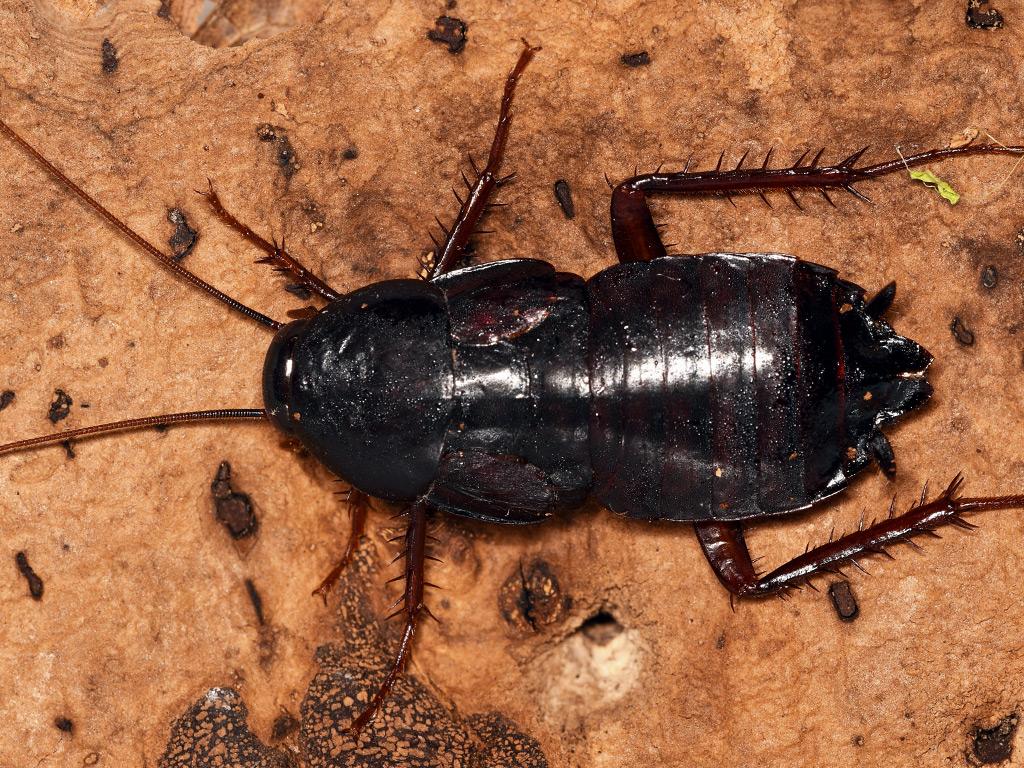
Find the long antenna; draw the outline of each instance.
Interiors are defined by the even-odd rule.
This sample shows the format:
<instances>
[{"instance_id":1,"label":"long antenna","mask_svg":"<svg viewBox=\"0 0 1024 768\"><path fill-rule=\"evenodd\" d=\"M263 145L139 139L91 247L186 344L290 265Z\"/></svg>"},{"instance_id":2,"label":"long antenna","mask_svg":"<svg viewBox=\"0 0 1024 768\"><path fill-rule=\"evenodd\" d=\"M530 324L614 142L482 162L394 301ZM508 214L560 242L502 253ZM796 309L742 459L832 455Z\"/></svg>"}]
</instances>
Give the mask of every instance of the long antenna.
<instances>
[{"instance_id":1,"label":"long antenna","mask_svg":"<svg viewBox=\"0 0 1024 768\"><path fill-rule=\"evenodd\" d=\"M5 122L0 118L0 131L13 141L63 185L77 196L126 237L145 251L162 266L180 278L211 295L237 312L275 331L280 328L282 324L252 309L218 290L173 260L132 229L71 180L17 133Z\"/></svg>"},{"instance_id":2,"label":"long antenna","mask_svg":"<svg viewBox=\"0 0 1024 768\"><path fill-rule=\"evenodd\" d=\"M267 415L265 409L218 409L214 410L197 411L159 415L125 420L26 439L0 445L0 454L17 452L65 442L72 439L109 433L184 422L207 421L217 421L237 419L265 419Z\"/></svg>"}]
</instances>

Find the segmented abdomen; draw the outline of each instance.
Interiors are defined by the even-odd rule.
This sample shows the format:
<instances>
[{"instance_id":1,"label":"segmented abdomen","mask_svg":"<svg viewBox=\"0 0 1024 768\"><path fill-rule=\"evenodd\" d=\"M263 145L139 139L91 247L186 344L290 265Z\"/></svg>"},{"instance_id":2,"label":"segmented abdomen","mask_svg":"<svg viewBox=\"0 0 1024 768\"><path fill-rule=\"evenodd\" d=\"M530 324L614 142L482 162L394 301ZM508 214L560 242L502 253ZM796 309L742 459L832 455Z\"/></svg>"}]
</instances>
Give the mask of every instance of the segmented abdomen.
<instances>
[{"instance_id":1,"label":"segmented abdomen","mask_svg":"<svg viewBox=\"0 0 1024 768\"><path fill-rule=\"evenodd\" d=\"M860 289L841 280L828 268L776 254L705 254L616 265L589 280L591 409L590 440L595 496L612 510L637 518L686 520L737 519L794 511L845 487L846 448L844 357L839 329L839 311Z\"/></svg>"}]
</instances>

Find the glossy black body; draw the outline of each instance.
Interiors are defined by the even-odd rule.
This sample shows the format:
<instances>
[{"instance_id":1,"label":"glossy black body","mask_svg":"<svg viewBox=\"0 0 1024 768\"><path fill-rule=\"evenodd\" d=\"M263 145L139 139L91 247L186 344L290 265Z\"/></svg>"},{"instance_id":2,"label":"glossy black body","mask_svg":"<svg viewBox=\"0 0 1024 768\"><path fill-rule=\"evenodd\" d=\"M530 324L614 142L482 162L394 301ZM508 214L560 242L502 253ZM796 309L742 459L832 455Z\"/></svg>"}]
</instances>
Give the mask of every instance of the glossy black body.
<instances>
[{"instance_id":1,"label":"glossy black body","mask_svg":"<svg viewBox=\"0 0 1024 768\"><path fill-rule=\"evenodd\" d=\"M865 309L864 291L825 267L778 254L704 254L618 264L586 280L531 259L494 262L450 272L432 281L396 280L373 284L333 301L313 319L289 324L279 333L267 357L264 386L267 409L281 428L295 436L332 471L369 495L399 501L423 499L432 507L462 516L502 523L533 523L593 495L612 510L634 518L688 521L749 519L801 510L838 491L871 460L870 443L882 425L925 402L932 390L922 376L932 357Z\"/></svg>"}]
</instances>

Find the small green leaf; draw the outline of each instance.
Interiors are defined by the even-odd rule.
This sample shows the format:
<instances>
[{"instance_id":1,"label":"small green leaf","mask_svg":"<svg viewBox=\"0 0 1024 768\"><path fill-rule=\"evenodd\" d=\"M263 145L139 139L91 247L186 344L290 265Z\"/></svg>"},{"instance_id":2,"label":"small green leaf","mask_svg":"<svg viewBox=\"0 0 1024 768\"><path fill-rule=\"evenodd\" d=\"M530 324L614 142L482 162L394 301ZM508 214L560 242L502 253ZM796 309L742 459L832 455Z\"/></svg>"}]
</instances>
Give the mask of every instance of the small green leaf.
<instances>
[{"instance_id":1,"label":"small green leaf","mask_svg":"<svg viewBox=\"0 0 1024 768\"><path fill-rule=\"evenodd\" d=\"M948 183L937 177L934 173L929 170L921 171L914 171L909 171L911 179L921 182L928 186L934 187L942 197L948 201L951 205L955 205L959 201L960 196Z\"/></svg>"}]
</instances>

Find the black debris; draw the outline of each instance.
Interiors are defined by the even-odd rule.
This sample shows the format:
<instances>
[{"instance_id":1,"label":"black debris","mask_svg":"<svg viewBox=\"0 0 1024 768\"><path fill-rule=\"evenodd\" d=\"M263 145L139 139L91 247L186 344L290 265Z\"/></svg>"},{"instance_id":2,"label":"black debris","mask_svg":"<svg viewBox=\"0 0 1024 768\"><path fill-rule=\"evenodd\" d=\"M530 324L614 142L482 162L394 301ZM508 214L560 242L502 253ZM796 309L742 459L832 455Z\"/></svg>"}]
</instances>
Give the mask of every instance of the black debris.
<instances>
[{"instance_id":1,"label":"black debris","mask_svg":"<svg viewBox=\"0 0 1024 768\"><path fill-rule=\"evenodd\" d=\"M44 585L42 580L35 572L30 565L24 551L16 552L15 561L18 569L25 578L28 583L30 596L37 601L41 601L44 590Z\"/></svg>"},{"instance_id":2,"label":"black debris","mask_svg":"<svg viewBox=\"0 0 1024 768\"><path fill-rule=\"evenodd\" d=\"M54 726L59 730L65 733L72 734L74 731L74 723L68 718L61 716L59 716L54 719Z\"/></svg>"},{"instance_id":3,"label":"black debris","mask_svg":"<svg viewBox=\"0 0 1024 768\"><path fill-rule=\"evenodd\" d=\"M180 208L168 208L167 217L168 221L175 227L174 231L168 242L172 250L173 258L180 262L192 252L197 242L198 234L189 224L185 214Z\"/></svg>"},{"instance_id":4,"label":"black debris","mask_svg":"<svg viewBox=\"0 0 1024 768\"><path fill-rule=\"evenodd\" d=\"M852 591L849 581L844 580L830 584L828 592L839 619L845 622L852 622L859 616L859 606Z\"/></svg>"},{"instance_id":5,"label":"black debris","mask_svg":"<svg viewBox=\"0 0 1024 768\"><path fill-rule=\"evenodd\" d=\"M342 157L346 160L354 160L358 158L359 154L358 148L354 146L350 146L342 152Z\"/></svg>"},{"instance_id":6,"label":"black debris","mask_svg":"<svg viewBox=\"0 0 1024 768\"><path fill-rule=\"evenodd\" d=\"M277 131L270 123L264 123L257 127L256 132L258 139L263 142L269 142L277 140Z\"/></svg>"},{"instance_id":7,"label":"black debris","mask_svg":"<svg viewBox=\"0 0 1024 768\"><path fill-rule=\"evenodd\" d=\"M246 578L244 582L247 592L254 609L259 626L265 625L265 619L263 609L263 601L254 583L251 579Z\"/></svg>"},{"instance_id":8,"label":"black debris","mask_svg":"<svg viewBox=\"0 0 1024 768\"><path fill-rule=\"evenodd\" d=\"M567 219L573 219L575 215L575 210L570 187L567 181L563 179L559 179L554 184L554 194L557 201Z\"/></svg>"},{"instance_id":9,"label":"black debris","mask_svg":"<svg viewBox=\"0 0 1024 768\"><path fill-rule=\"evenodd\" d=\"M294 149L287 135L282 133L278 138L278 144L276 156L276 161L282 173L286 179L290 179L299 168L299 166Z\"/></svg>"},{"instance_id":10,"label":"black debris","mask_svg":"<svg viewBox=\"0 0 1024 768\"><path fill-rule=\"evenodd\" d=\"M980 279L981 285L985 288L990 290L995 288L998 284L999 277L997 268L992 265L987 265L982 269Z\"/></svg>"},{"instance_id":11,"label":"black debris","mask_svg":"<svg viewBox=\"0 0 1024 768\"><path fill-rule=\"evenodd\" d=\"M983 764L999 763L1010 759L1013 751L1013 743L1018 724L1018 717L1017 713L1011 713L991 728L985 729L978 727L973 731L973 751L978 760Z\"/></svg>"},{"instance_id":12,"label":"black debris","mask_svg":"<svg viewBox=\"0 0 1024 768\"><path fill-rule=\"evenodd\" d=\"M960 317L954 317L950 327L954 337L959 343L965 346L972 346L975 342L975 335L963 322Z\"/></svg>"},{"instance_id":13,"label":"black debris","mask_svg":"<svg viewBox=\"0 0 1024 768\"><path fill-rule=\"evenodd\" d=\"M974 29L983 29L987 30L998 29L1002 27L1004 22L1002 14L997 10L993 8L983 9L983 6L987 5L988 0L968 0L966 12L965 16L967 25Z\"/></svg>"},{"instance_id":14,"label":"black debris","mask_svg":"<svg viewBox=\"0 0 1024 768\"><path fill-rule=\"evenodd\" d=\"M15 392L12 390L5 390L0 393L0 411L1 411L8 407L14 400L16 396Z\"/></svg>"},{"instance_id":15,"label":"black debris","mask_svg":"<svg viewBox=\"0 0 1024 768\"><path fill-rule=\"evenodd\" d=\"M102 43L101 49L102 67L102 71L106 74L113 74L118 68L119 64L118 53L117 49L111 41L105 38Z\"/></svg>"},{"instance_id":16,"label":"black debris","mask_svg":"<svg viewBox=\"0 0 1024 768\"><path fill-rule=\"evenodd\" d=\"M651 61L650 54L646 51L640 51L638 52L628 53L620 55L620 62L625 66L633 68L649 65Z\"/></svg>"},{"instance_id":17,"label":"black debris","mask_svg":"<svg viewBox=\"0 0 1024 768\"><path fill-rule=\"evenodd\" d=\"M74 444L72 440L65 440L60 444L64 447L68 459L74 459L76 456L74 449Z\"/></svg>"},{"instance_id":18,"label":"black debris","mask_svg":"<svg viewBox=\"0 0 1024 768\"><path fill-rule=\"evenodd\" d=\"M231 466L227 460L221 462L211 485L211 489L216 509L216 518L226 528L233 539L240 540L254 535L258 528L258 519L255 515L250 497L246 494L234 490L231 483Z\"/></svg>"},{"instance_id":19,"label":"black debris","mask_svg":"<svg viewBox=\"0 0 1024 768\"><path fill-rule=\"evenodd\" d=\"M467 41L468 24L460 19L452 16L442 15L436 19L434 28L427 32L427 38L431 41L447 45L449 53L458 54L465 48Z\"/></svg>"},{"instance_id":20,"label":"black debris","mask_svg":"<svg viewBox=\"0 0 1024 768\"><path fill-rule=\"evenodd\" d=\"M290 179L300 167L293 147L285 129L275 127L267 122L256 127L257 138L262 142L273 142L277 144L275 154L275 161L285 178Z\"/></svg>"},{"instance_id":21,"label":"black debris","mask_svg":"<svg viewBox=\"0 0 1024 768\"><path fill-rule=\"evenodd\" d=\"M73 402L72 398L60 388L54 390L55 400L49 405L48 418L54 424L68 417Z\"/></svg>"}]
</instances>

